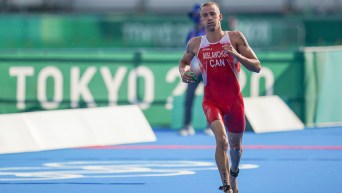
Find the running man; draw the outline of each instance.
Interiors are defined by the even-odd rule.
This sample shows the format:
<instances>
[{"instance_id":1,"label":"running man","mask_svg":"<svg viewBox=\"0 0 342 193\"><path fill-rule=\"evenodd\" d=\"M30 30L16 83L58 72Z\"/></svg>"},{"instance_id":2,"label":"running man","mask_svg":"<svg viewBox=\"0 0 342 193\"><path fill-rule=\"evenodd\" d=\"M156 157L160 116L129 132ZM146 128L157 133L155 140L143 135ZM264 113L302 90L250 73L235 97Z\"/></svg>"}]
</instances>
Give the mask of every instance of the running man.
<instances>
[{"instance_id":1,"label":"running man","mask_svg":"<svg viewBox=\"0 0 342 193\"><path fill-rule=\"evenodd\" d=\"M195 81L194 74L189 70L189 65L193 57L197 56L200 62L201 73L203 78L204 88L204 96L202 105L207 121L215 136L216 143L215 158L222 182L222 186L218 188L226 193L238 193L237 177L239 173L239 165L242 153L242 139L245 128L245 119L243 99L238 81L238 77L240 69L240 64L250 71L258 73L261 69L260 62L244 36L240 31L223 31L221 27L222 15L218 4L214 2L208 2L201 5L200 15L202 24L205 25L206 35L192 38L188 42L186 50L179 63L179 69L183 83L191 83ZM227 152L229 143L231 167L230 168Z\"/></svg>"}]
</instances>

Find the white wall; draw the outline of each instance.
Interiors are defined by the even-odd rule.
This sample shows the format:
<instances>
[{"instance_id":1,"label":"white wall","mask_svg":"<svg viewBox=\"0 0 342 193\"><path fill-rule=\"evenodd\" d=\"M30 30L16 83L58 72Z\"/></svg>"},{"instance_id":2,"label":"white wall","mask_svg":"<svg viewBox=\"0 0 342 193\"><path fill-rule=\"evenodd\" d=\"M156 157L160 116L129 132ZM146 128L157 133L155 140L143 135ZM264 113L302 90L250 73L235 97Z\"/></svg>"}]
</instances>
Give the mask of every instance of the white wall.
<instances>
[{"instance_id":1,"label":"white wall","mask_svg":"<svg viewBox=\"0 0 342 193\"><path fill-rule=\"evenodd\" d=\"M0 153L12 153L27 152L76 147L89 146L111 145L132 143L151 142L157 140L151 127L139 107L134 105L127 105L125 106L105 107L78 109L55 110L51 111L34 112L10 114L4 114L0 115Z\"/></svg>"}]
</instances>

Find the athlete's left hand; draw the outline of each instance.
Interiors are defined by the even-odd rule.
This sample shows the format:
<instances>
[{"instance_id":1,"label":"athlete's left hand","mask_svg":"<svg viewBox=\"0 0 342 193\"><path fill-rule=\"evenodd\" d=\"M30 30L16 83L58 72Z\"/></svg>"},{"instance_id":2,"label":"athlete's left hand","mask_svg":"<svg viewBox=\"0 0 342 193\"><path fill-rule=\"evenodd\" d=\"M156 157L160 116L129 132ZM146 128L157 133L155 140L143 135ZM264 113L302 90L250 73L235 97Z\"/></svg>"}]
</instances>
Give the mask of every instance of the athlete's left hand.
<instances>
[{"instance_id":1,"label":"athlete's left hand","mask_svg":"<svg viewBox=\"0 0 342 193\"><path fill-rule=\"evenodd\" d=\"M238 53L235 49L231 44L226 44L222 46L226 53L227 53L233 56L233 57L237 56Z\"/></svg>"},{"instance_id":2,"label":"athlete's left hand","mask_svg":"<svg viewBox=\"0 0 342 193\"><path fill-rule=\"evenodd\" d=\"M181 77L183 82L186 83L192 83L197 82L197 78L193 72L189 70L187 70L187 71L183 73L182 77Z\"/></svg>"}]
</instances>

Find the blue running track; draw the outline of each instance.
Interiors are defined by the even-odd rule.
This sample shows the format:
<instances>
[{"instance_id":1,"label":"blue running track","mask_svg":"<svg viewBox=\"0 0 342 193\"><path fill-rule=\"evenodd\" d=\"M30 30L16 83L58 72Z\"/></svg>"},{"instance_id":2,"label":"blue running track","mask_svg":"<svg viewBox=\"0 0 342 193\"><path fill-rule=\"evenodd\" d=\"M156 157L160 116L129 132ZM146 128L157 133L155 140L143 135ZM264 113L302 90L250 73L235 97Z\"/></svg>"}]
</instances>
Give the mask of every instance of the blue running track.
<instances>
[{"instance_id":1,"label":"blue running track","mask_svg":"<svg viewBox=\"0 0 342 193\"><path fill-rule=\"evenodd\" d=\"M187 137L180 137L176 131L167 129L154 129L158 139L158 142L115 146L79 148L49 151L0 155L0 193L211 193L220 192L218 188L220 181L214 158L215 146L214 138L198 132L195 136ZM246 132L244 138L244 149L240 174L238 178L240 193L337 193L342 192L340 185L342 181L342 127L307 129L300 131L260 134L255 134L251 132Z\"/></svg>"}]
</instances>

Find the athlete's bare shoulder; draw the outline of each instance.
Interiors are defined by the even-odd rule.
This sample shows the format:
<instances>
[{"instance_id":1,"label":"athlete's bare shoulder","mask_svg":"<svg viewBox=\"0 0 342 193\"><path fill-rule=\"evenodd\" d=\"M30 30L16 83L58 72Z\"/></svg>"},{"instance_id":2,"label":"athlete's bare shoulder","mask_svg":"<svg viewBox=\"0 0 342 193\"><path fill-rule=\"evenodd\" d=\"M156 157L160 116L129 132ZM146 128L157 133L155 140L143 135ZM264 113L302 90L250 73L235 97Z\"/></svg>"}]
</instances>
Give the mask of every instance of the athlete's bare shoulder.
<instances>
[{"instance_id":1,"label":"athlete's bare shoulder","mask_svg":"<svg viewBox=\"0 0 342 193\"><path fill-rule=\"evenodd\" d=\"M201 41L201 36L197 36L199 37L194 37L189 40L187 47L187 51L192 53L195 54L196 54L199 48Z\"/></svg>"},{"instance_id":2,"label":"athlete's bare shoulder","mask_svg":"<svg viewBox=\"0 0 342 193\"><path fill-rule=\"evenodd\" d=\"M247 47L248 45L247 41L243 34L241 34L243 33L237 30L233 30L235 31L230 31L228 32L229 34L230 39L232 43L232 44L239 45L243 45Z\"/></svg>"},{"instance_id":3,"label":"athlete's bare shoulder","mask_svg":"<svg viewBox=\"0 0 342 193\"><path fill-rule=\"evenodd\" d=\"M200 43L202 37L201 36L197 36L192 38L191 37L191 41L198 43Z\"/></svg>"},{"instance_id":4,"label":"athlete's bare shoulder","mask_svg":"<svg viewBox=\"0 0 342 193\"><path fill-rule=\"evenodd\" d=\"M231 37L236 38L234 37L241 35L239 34L243 34L241 32L237 30L232 30L234 31L230 31L228 32Z\"/></svg>"}]
</instances>

